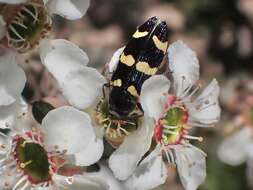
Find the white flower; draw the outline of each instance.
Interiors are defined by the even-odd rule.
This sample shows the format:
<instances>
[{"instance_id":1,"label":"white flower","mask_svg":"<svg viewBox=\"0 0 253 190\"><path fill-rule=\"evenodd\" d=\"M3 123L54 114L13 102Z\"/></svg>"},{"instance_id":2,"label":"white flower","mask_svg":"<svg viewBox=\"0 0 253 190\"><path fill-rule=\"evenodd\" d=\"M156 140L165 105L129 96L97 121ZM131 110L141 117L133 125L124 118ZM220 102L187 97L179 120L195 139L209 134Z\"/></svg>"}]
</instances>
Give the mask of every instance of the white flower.
<instances>
[{"instance_id":1,"label":"white flower","mask_svg":"<svg viewBox=\"0 0 253 190\"><path fill-rule=\"evenodd\" d=\"M252 179L253 163L253 135L252 126L244 126L244 127L235 133L231 136L225 139L221 144L218 149L218 156L221 161L232 166L237 166L241 164L246 162L247 166L247 175L249 184L253 187Z\"/></svg>"},{"instance_id":2,"label":"white flower","mask_svg":"<svg viewBox=\"0 0 253 190\"><path fill-rule=\"evenodd\" d=\"M12 129L18 125L19 126L23 125L26 121L25 117L28 111L28 106L24 100L22 99L21 94L25 85L26 77L24 71L17 65L15 55L10 53L0 57L0 94L1 98L0 103L0 129Z\"/></svg>"},{"instance_id":3,"label":"white flower","mask_svg":"<svg viewBox=\"0 0 253 190\"><path fill-rule=\"evenodd\" d=\"M120 147L136 147L136 150L127 151L125 148L118 148L111 156L111 158L115 157L119 154L124 154L128 156L119 164L125 163L121 170L124 174L120 174L125 178L125 174L130 175L127 173L132 173L143 155L149 148L150 146L152 136L150 135L147 139L148 130L144 127L148 121L142 121L142 118L134 119L132 121L124 120L111 119L108 116L108 102L104 101L103 92L102 94L103 87L107 82L106 78L100 74L97 70L87 66L88 60L87 56L83 51L73 44L65 40L53 40L51 43L43 44L48 47L48 51L43 53L41 58L43 63L56 79L58 82L63 94L70 104L82 110L88 110L92 121L93 121L93 126L97 132L97 137L102 139L104 135L110 144L117 145L123 143ZM109 63L110 71L114 70L117 64L117 61L123 49L121 47L114 55ZM142 146L134 146L137 144ZM115 175L120 179L120 176Z\"/></svg>"},{"instance_id":4,"label":"white flower","mask_svg":"<svg viewBox=\"0 0 253 190\"><path fill-rule=\"evenodd\" d=\"M19 52L24 53L32 49L40 43L41 39L48 37L51 29L52 22L51 18L53 14L57 14L71 20L80 19L86 12L89 6L90 2L89 0L18 0L13 1L0 0L0 3L6 3L2 7L1 15L0 20L0 39L6 42L7 47L16 49ZM12 5L16 3L16 6ZM15 10L15 14L13 14Z\"/></svg>"},{"instance_id":5,"label":"white flower","mask_svg":"<svg viewBox=\"0 0 253 190\"><path fill-rule=\"evenodd\" d=\"M103 96L103 87L107 82L106 78L99 73L96 69L87 66L89 60L86 54L74 44L65 40L57 39L59 40L48 41L44 43L42 48L46 50L41 55L41 59L43 63L55 78L58 82L64 96L70 104L79 109L89 111L93 125L97 130L99 132L98 137L102 138L104 134L106 138L119 144L124 136L129 135L131 131L126 130L124 126L130 126L130 130L135 130L138 120L139 119L127 120L117 120L108 118L108 104ZM116 64L115 60L119 60L120 49L117 54L116 52L111 61L112 64ZM100 133L102 128L102 134Z\"/></svg>"},{"instance_id":6,"label":"white flower","mask_svg":"<svg viewBox=\"0 0 253 190\"><path fill-rule=\"evenodd\" d=\"M127 180L126 184L137 190L142 189L150 189L160 184L164 183L167 175L165 164L162 160L162 154L167 158L168 163L177 165L178 170L183 186L188 190L194 190L202 183L206 176L205 165L205 153L200 150L189 143L189 140L197 140L202 141L202 137L198 137L190 136L188 131L190 127L206 127L218 121L220 116L220 108L218 102L219 87L216 80L212 81L197 98L192 99L199 87L194 88L199 76L199 68L197 58L193 51L180 41L177 41L170 46L168 50L170 68L172 72L174 82L172 86L172 94L168 93L170 86L170 82L165 76L159 75L154 76L144 82L141 92L140 101L145 115L155 119L146 123L146 131L139 133L137 139L126 138L124 142L109 159L109 164L115 175L122 180ZM156 149L138 165L144 154L149 148L144 147L150 145L152 134L155 138L157 143ZM149 177L151 180L144 180Z\"/></svg>"},{"instance_id":7,"label":"white flower","mask_svg":"<svg viewBox=\"0 0 253 190\"><path fill-rule=\"evenodd\" d=\"M246 126L241 129L230 137L226 138L219 147L218 152L219 159L225 163L226 163L233 166L239 165L245 162L249 159L250 156L253 156L251 153L253 149L253 137L252 130L251 128Z\"/></svg>"},{"instance_id":8,"label":"white flower","mask_svg":"<svg viewBox=\"0 0 253 190\"><path fill-rule=\"evenodd\" d=\"M26 0L1 0L0 2L3 3L13 4L17 4L26 2Z\"/></svg>"},{"instance_id":9,"label":"white flower","mask_svg":"<svg viewBox=\"0 0 253 190\"><path fill-rule=\"evenodd\" d=\"M87 114L68 106L63 106L65 107L58 108L49 112L42 121L42 125L37 128L31 126L29 130L20 127L12 128L11 134L7 135L0 133L0 189L24 189L28 188L37 189L53 189L57 188L62 189L68 188L73 189L108 189L108 186L104 180L86 175L87 176L75 176L67 177L57 174L57 170L61 165L57 164L56 159L63 159L67 156L73 157L75 165L86 166L94 163L98 161L103 151L102 146L102 141L97 140L89 118ZM91 148L96 147L96 152Z\"/></svg>"}]
</instances>

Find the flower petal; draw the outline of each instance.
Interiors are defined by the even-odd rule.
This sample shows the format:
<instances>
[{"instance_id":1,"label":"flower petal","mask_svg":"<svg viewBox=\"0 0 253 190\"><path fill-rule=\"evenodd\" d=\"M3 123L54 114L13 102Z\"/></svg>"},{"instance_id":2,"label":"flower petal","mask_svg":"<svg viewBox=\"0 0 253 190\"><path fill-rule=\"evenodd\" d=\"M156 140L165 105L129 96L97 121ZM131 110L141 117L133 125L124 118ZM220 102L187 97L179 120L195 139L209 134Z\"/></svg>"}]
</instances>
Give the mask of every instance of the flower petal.
<instances>
[{"instance_id":1,"label":"flower petal","mask_svg":"<svg viewBox=\"0 0 253 190\"><path fill-rule=\"evenodd\" d=\"M17 4L26 2L28 0L0 0L0 3L4 3L13 4Z\"/></svg>"},{"instance_id":2,"label":"flower petal","mask_svg":"<svg viewBox=\"0 0 253 190\"><path fill-rule=\"evenodd\" d=\"M5 36L6 30L5 24L6 26L6 24L2 16L0 14L0 40Z\"/></svg>"},{"instance_id":3,"label":"flower petal","mask_svg":"<svg viewBox=\"0 0 253 190\"><path fill-rule=\"evenodd\" d=\"M74 44L66 40L61 39L53 40L45 39L40 42L40 54L42 62L56 79L60 85L64 82L63 81L68 73L74 70L76 70L82 68L82 67L87 65L89 61L87 54L77 46Z\"/></svg>"},{"instance_id":4,"label":"flower petal","mask_svg":"<svg viewBox=\"0 0 253 190\"><path fill-rule=\"evenodd\" d=\"M23 122L24 118L27 114L28 110L28 106L25 101L21 98L20 98L12 104L8 106L0 106L0 128L3 129L9 128L10 129L21 130L24 128L20 129Z\"/></svg>"},{"instance_id":5,"label":"flower petal","mask_svg":"<svg viewBox=\"0 0 253 190\"><path fill-rule=\"evenodd\" d=\"M156 75L149 78L149 79L145 81L142 87L140 98L141 105L143 109L145 114L156 119L157 119L162 115L165 105L167 98L168 97L163 94L167 94L170 87L170 82L165 76L161 75Z\"/></svg>"},{"instance_id":6,"label":"flower petal","mask_svg":"<svg viewBox=\"0 0 253 190\"><path fill-rule=\"evenodd\" d=\"M87 114L69 106L64 106L53 110L48 113L42 121L42 130L44 133L44 138L45 144L51 147L57 148L57 150L63 151L67 151L67 154L74 154L82 151L89 146L90 141L94 138L94 133L89 116Z\"/></svg>"},{"instance_id":7,"label":"flower petal","mask_svg":"<svg viewBox=\"0 0 253 190\"><path fill-rule=\"evenodd\" d=\"M61 87L63 92L63 94L70 104L80 109L84 109L98 102L100 97L102 96L103 85L106 83L106 80L96 69L87 67L83 67L82 69L73 71L68 74L65 79Z\"/></svg>"},{"instance_id":8,"label":"flower petal","mask_svg":"<svg viewBox=\"0 0 253 190\"><path fill-rule=\"evenodd\" d=\"M123 186L123 185L120 181L116 179L110 169L105 166L101 165L98 166L100 166L100 170L98 172L94 172L87 174L90 176L92 176L104 179L104 181L105 179L108 185L109 185L109 189L112 190L126 190Z\"/></svg>"},{"instance_id":9,"label":"flower petal","mask_svg":"<svg viewBox=\"0 0 253 190\"><path fill-rule=\"evenodd\" d=\"M12 189L14 187L18 180L18 177L16 175L12 175L10 176L8 172L2 172L4 173L0 174L0 188L1 190ZM9 186L6 186L7 185Z\"/></svg>"},{"instance_id":10,"label":"flower petal","mask_svg":"<svg viewBox=\"0 0 253 190\"><path fill-rule=\"evenodd\" d=\"M151 152L141 163L136 169L133 175L125 182L125 186L129 189L134 190L141 190L152 189L164 183L165 183L167 176L167 169L165 163L164 163L161 155L157 148Z\"/></svg>"},{"instance_id":11,"label":"flower petal","mask_svg":"<svg viewBox=\"0 0 253 190\"><path fill-rule=\"evenodd\" d=\"M226 138L222 143L218 149L218 156L221 161L230 165L237 166L235 165L239 165L246 161L247 157L249 153L247 148L248 148L249 145L253 145L253 143L251 129L247 127L246 127L241 130L230 137Z\"/></svg>"},{"instance_id":12,"label":"flower petal","mask_svg":"<svg viewBox=\"0 0 253 190\"><path fill-rule=\"evenodd\" d=\"M189 110L189 122L207 124L202 126L208 126L208 124L212 124L218 122L219 120L221 111L218 100L220 89L217 81L214 79L204 90L193 102L193 103L186 104L186 105Z\"/></svg>"},{"instance_id":13,"label":"flower petal","mask_svg":"<svg viewBox=\"0 0 253 190\"><path fill-rule=\"evenodd\" d=\"M196 83L196 82L199 78L199 65L197 57L194 51L193 51L185 44L181 41L177 41L175 42L169 46L168 50L169 66L173 76L174 80L174 87L176 91L176 94L178 97L183 94L183 92Z\"/></svg>"},{"instance_id":14,"label":"flower petal","mask_svg":"<svg viewBox=\"0 0 253 190\"><path fill-rule=\"evenodd\" d=\"M94 138L90 140L88 145L82 151L75 154L75 164L78 165L84 166L88 166L95 163L96 162L100 159L103 153L104 148L103 145L103 140L99 138L96 138L94 134Z\"/></svg>"},{"instance_id":15,"label":"flower petal","mask_svg":"<svg viewBox=\"0 0 253 190\"><path fill-rule=\"evenodd\" d=\"M192 146L186 146L182 145L184 146L177 146L175 149L175 153L177 168L181 181L185 189L186 190L196 190L201 183L205 180L206 174L206 165L205 154L200 150L196 147Z\"/></svg>"},{"instance_id":16,"label":"flower petal","mask_svg":"<svg viewBox=\"0 0 253 190\"><path fill-rule=\"evenodd\" d=\"M8 55L1 56L0 59L0 106L4 106L9 105L15 102L16 100L17 99L21 97L21 93L25 85L26 79L26 77L24 71L17 65L14 54L6 54Z\"/></svg>"},{"instance_id":17,"label":"flower petal","mask_svg":"<svg viewBox=\"0 0 253 190\"><path fill-rule=\"evenodd\" d=\"M113 55L109 63L108 64L109 68L109 72L111 72L111 73L116 70L119 60L120 56L122 53L125 47L126 46L119 48Z\"/></svg>"},{"instance_id":18,"label":"flower petal","mask_svg":"<svg viewBox=\"0 0 253 190\"><path fill-rule=\"evenodd\" d=\"M54 175L53 178L54 181L57 187L58 190L58 188L61 190L69 189L78 190L85 190L83 189L92 190L109 190L109 186L107 185L106 181L100 178L87 176L85 175L76 175L72 177L67 177L58 175Z\"/></svg>"},{"instance_id":19,"label":"flower petal","mask_svg":"<svg viewBox=\"0 0 253 190\"><path fill-rule=\"evenodd\" d=\"M50 0L47 5L48 9L51 14L57 14L67 19L73 20L78 19L80 19L86 13L88 9L90 4L90 0Z\"/></svg>"},{"instance_id":20,"label":"flower petal","mask_svg":"<svg viewBox=\"0 0 253 190\"><path fill-rule=\"evenodd\" d=\"M45 4L51 0L43 0L44 5L47 5Z\"/></svg>"},{"instance_id":21,"label":"flower petal","mask_svg":"<svg viewBox=\"0 0 253 190\"><path fill-rule=\"evenodd\" d=\"M147 127L146 125L150 125L150 120L146 120L140 128L140 129L134 132L125 138L124 142L121 144L117 150L113 152L109 159L109 166L113 172L116 178L123 180L127 179L133 172L137 166L137 165L143 156L148 150L151 144L151 142L153 131L151 127Z\"/></svg>"},{"instance_id":22,"label":"flower petal","mask_svg":"<svg viewBox=\"0 0 253 190\"><path fill-rule=\"evenodd\" d=\"M10 151L11 145L11 141L8 137L8 136L4 134L0 131L0 160L4 157L5 157L7 152Z\"/></svg>"}]
</instances>

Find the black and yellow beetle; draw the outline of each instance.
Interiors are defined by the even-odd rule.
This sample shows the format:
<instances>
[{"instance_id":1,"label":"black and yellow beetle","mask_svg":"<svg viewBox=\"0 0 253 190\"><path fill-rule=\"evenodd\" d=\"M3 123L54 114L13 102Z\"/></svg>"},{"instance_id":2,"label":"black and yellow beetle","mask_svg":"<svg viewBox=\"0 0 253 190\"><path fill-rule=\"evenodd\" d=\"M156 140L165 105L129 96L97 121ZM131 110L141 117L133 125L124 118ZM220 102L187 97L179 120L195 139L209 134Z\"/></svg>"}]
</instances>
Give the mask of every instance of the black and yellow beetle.
<instances>
[{"instance_id":1,"label":"black and yellow beetle","mask_svg":"<svg viewBox=\"0 0 253 190\"><path fill-rule=\"evenodd\" d=\"M139 26L126 46L120 56L119 62L115 71L113 72L110 83L111 88L109 96L109 112L114 115L121 118L126 117L136 108L141 88L145 80L146 80L157 72L160 65L167 51L168 43L169 30L167 26L165 21L161 21L156 17L152 17L143 24Z\"/></svg>"}]
</instances>

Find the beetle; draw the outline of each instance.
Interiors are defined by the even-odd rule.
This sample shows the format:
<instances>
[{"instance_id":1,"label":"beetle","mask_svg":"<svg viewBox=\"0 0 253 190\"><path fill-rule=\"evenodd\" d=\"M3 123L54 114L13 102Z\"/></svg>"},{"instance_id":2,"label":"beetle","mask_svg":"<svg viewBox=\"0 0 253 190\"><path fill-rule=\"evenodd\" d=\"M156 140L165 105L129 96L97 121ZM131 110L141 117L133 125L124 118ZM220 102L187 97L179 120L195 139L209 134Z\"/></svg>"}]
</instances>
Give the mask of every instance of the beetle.
<instances>
[{"instance_id":1,"label":"beetle","mask_svg":"<svg viewBox=\"0 0 253 190\"><path fill-rule=\"evenodd\" d=\"M156 17L152 17L143 24L139 26L129 41L121 54L116 68L112 75L111 79L109 84L111 88L109 96L109 111L112 115L116 115L117 117L122 118L130 116L137 106L142 110L138 102L138 97L140 94L141 88L143 84L146 80L157 72L160 65L167 51L168 46L168 42L169 30L165 21L161 21Z\"/></svg>"}]
</instances>

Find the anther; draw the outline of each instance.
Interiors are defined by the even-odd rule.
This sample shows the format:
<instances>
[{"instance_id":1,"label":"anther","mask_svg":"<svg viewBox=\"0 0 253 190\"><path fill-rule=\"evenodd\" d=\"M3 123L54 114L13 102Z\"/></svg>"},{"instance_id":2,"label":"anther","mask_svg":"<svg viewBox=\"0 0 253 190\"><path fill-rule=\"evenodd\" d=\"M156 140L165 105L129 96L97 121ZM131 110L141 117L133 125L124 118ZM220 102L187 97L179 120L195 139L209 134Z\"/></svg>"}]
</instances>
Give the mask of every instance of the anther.
<instances>
[{"instance_id":1,"label":"anther","mask_svg":"<svg viewBox=\"0 0 253 190\"><path fill-rule=\"evenodd\" d=\"M32 129L32 132L37 132L38 131L36 127L32 127L31 131Z\"/></svg>"}]
</instances>

